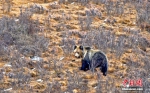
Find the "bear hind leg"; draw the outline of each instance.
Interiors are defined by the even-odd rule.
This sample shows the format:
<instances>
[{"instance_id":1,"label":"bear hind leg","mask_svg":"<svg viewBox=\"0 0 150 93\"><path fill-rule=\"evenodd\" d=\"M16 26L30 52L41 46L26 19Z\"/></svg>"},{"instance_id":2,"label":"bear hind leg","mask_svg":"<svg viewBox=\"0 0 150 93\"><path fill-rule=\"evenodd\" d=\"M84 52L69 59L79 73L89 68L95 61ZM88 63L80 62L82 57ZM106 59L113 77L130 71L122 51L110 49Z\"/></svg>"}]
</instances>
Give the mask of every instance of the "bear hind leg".
<instances>
[{"instance_id":1,"label":"bear hind leg","mask_svg":"<svg viewBox=\"0 0 150 93\"><path fill-rule=\"evenodd\" d=\"M103 65L100 69L104 76L108 75L107 74L107 65L104 66Z\"/></svg>"}]
</instances>

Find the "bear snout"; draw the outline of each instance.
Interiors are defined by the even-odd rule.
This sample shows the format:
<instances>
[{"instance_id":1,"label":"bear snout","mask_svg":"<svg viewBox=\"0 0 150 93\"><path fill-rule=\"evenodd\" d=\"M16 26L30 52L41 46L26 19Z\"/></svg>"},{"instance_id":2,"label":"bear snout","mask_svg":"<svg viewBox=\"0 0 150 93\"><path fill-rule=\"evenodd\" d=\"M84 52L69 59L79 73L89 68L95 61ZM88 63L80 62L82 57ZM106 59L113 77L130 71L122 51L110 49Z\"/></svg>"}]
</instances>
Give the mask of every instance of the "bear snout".
<instances>
[{"instance_id":1,"label":"bear snout","mask_svg":"<svg viewBox=\"0 0 150 93\"><path fill-rule=\"evenodd\" d=\"M79 53L75 53L75 57L80 58L80 57Z\"/></svg>"}]
</instances>

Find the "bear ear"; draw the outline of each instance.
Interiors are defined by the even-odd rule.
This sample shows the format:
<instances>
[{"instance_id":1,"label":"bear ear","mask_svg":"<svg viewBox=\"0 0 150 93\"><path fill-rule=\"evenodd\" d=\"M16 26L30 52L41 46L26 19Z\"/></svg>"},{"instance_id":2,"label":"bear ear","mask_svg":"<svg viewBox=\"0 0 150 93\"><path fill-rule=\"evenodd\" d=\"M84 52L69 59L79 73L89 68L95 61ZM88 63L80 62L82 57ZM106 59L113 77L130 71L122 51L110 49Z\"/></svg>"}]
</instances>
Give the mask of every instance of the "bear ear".
<instances>
[{"instance_id":1,"label":"bear ear","mask_svg":"<svg viewBox=\"0 0 150 93\"><path fill-rule=\"evenodd\" d=\"M85 47L86 50L90 50L92 48L90 47Z\"/></svg>"},{"instance_id":2,"label":"bear ear","mask_svg":"<svg viewBox=\"0 0 150 93\"><path fill-rule=\"evenodd\" d=\"M81 45L80 44L79 49L83 50L83 46Z\"/></svg>"},{"instance_id":3,"label":"bear ear","mask_svg":"<svg viewBox=\"0 0 150 93\"><path fill-rule=\"evenodd\" d=\"M74 50L78 47L75 45L74 48Z\"/></svg>"}]
</instances>

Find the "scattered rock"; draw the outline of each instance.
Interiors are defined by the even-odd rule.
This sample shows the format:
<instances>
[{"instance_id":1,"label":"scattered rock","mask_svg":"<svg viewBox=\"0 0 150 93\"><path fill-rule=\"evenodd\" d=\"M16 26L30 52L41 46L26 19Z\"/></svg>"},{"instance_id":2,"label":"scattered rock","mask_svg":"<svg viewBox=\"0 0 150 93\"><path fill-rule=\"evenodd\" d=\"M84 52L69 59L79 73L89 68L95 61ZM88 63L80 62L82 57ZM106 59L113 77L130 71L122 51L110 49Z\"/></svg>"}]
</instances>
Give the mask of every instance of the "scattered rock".
<instances>
[{"instance_id":1,"label":"scattered rock","mask_svg":"<svg viewBox=\"0 0 150 93\"><path fill-rule=\"evenodd\" d=\"M98 84L98 82L93 80L94 81L90 81L89 85L93 87L96 87Z\"/></svg>"},{"instance_id":2,"label":"scattered rock","mask_svg":"<svg viewBox=\"0 0 150 93\"><path fill-rule=\"evenodd\" d=\"M108 24L113 24L117 22L115 18L109 17L105 19L104 22Z\"/></svg>"},{"instance_id":3,"label":"scattered rock","mask_svg":"<svg viewBox=\"0 0 150 93\"><path fill-rule=\"evenodd\" d=\"M9 88L7 88L11 86L11 82L5 80L0 84L0 88L2 88L6 91L10 91L9 90ZM7 89L8 89L8 90L7 90Z\"/></svg>"},{"instance_id":4,"label":"scattered rock","mask_svg":"<svg viewBox=\"0 0 150 93\"><path fill-rule=\"evenodd\" d=\"M8 77L11 78L12 78L16 75L15 74L10 72L9 74L8 72Z\"/></svg>"},{"instance_id":5,"label":"scattered rock","mask_svg":"<svg viewBox=\"0 0 150 93\"><path fill-rule=\"evenodd\" d=\"M24 72L26 73L30 73L31 77L35 77L38 76L38 71L35 69L30 70L29 68L25 67L24 68Z\"/></svg>"},{"instance_id":6,"label":"scattered rock","mask_svg":"<svg viewBox=\"0 0 150 93\"><path fill-rule=\"evenodd\" d=\"M2 39L6 44L11 45L14 43L14 39L12 35L10 33L6 32L2 33Z\"/></svg>"},{"instance_id":7,"label":"scattered rock","mask_svg":"<svg viewBox=\"0 0 150 93\"><path fill-rule=\"evenodd\" d=\"M34 4L30 6L30 11L34 12L32 13L37 13L41 14L49 12L48 11L48 10L42 6L37 4Z\"/></svg>"},{"instance_id":8,"label":"scattered rock","mask_svg":"<svg viewBox=\"0 0 150 93\"><path fill-rule=\"evenodd\" d=\"M150 48L146 48L146 52L150 52Z\"/></svg>"},{"instance_id":9,"label":"scattered rock","mask_svg":"<svg viewBox=\"0 0 150 93\"><path fill-rule=\"evenodd\" d=\"M51 17L56 21L62 20L61 19L60 15L56 15Z\"/></svg>"},{"instance_id":10,"label":"scattered rock","mask_svg":"<svg viewBox=\"0 0 150 93\"><path fill-rule=\"evenodd\" d=\"M48 69L50 68L49 64L45 64L44 63L43 68Z\"/></svg>"},{"instance_id":11,"label":"scattered rock","mask_svg":"<svg viewBox=\"0 0 150 93\"><path fill-rule=\"evenodd\" d=\"M43 53L42 56L47 57L51 56L50 55L47 51L46 53Z\"/></svg>"},{"instance_id":12,"label":"scattered rock","mask_svg":"<svg viewBox=\"0 0 150 93\"><path fill-rule=\"evenodd\" d=\"M110 26L105 23L101 23L103 24L99 25L107 30L113 30L114 29L113 26Z\"/></svg>"},{"instance_id":13,"label":"scattered rock","mask_svg":"<svg viewBox=\"0 0 150 93\"><path fill-rule=\"evenodd\" d=\"M77 29L77 26L75 25L66 25L66 28L69 29Z\"/></svg>"},{"instance_id":14,"label":"scattered rock","mask_svg":"<svg viewBox=\"0 0 150 93\"><path fill-rule=\"evenodd\" d=\"M130 20L128 19L126 19L122 21L122 24L129 24L130 22Z\"/></svg>"},{"instance_id":15,"label":"scattered rock","mask_svg":"<svg viewBox=\"0 0 150 93\"><path fill-rule=\"evenodd\" d=\"M118 65L118 69L123 70L127 68L126 65L121 63L121 64Z\"/></svg>"},{"instance_id":16,"label":"scattered rock","mask_svg":"<svg viewBox=\"0 0 150 93\"><path fill-rule=\"evenodd\" d=\"M140 49L143 49L141 50L146 51L147 46L149 48L150 46L150 40L147 38L143 36L141 36L139 40L139 45ZM149 50L149 49L148 49L148 50Z\"/></svg>"},{"instance_id":17,"label":"scattered rock","mask_svg":"<svg viewBox=\"0 0 150 93\"><path fill-rule=\"evenodd\" d=\"M115 70L115 68L113 67L109 68L108 71L109 73L113 73Z\"/></svg>"},{"instance_id":18,"label":"scattered rock","mask_svg":"<svg viewBox=\"0 0 150 93\"><path fill-rule=\"evenodd\" d=\"M127 48L126 53L132 53L132 49L128 49Z\"/></svg>"},{"instance_id":19,"label":"scattered rock","mask_svg":"<svg viewBox=\"0 0 150 93\"><path fill-rule=\"evenodd\" d=\"M55 1L49 4L49 5L51 9L59 9L60 7L60 6L57 1Z\"/></svg>"},{"instance_id":20,"label":"scattered rock","mask_svg":"<svg viewBox=\"0 0 150 93\"><path fill-rule=\"evenodd\" d=\"M31 77L36 77L37 75L38 74L34 71L30 71Z\"/></svg>"},{"instance_id":21,"label":"scattered rock","mask_svg":"<svg viewBox=\"0 0 150 93\"><path fill-rule=\"evenodd\" d=\"M93 79L95 77L92 75L87 75L89 74L85 75L82 77L85 79Z\"/></svg>"},{"instance_id":22,"label":"scattered rock","mask_svg":"<svg viewBox=\"0 0 150 93\"><path fill-rule=\"evenodd\" d=\"M64 81L62 81L58 82L62 85L60 86L67 86L67 83Z\"/></svg>"},{"instance_id":23,"label":"scattered rock","mask_svg":"<svg viewBox=\"0 0 150 93\"><path fill-rule=\"evenodd\" d=\"M121 85L117 83L114 85L118 88L120 88ZM117 91L117 93L118 93L118 92Z\"/></svg>"},{"instance_id":24,"label":"scattered rock","mask_svg":"<svg viewBox=\"0 0 150 93\"><path fill-rule=\"evenodd\" d=\"M22 54L26 57L33 57L35 55L36 51L34 48L30 47L25 47L20 50Z\"/></svg>"},{"instance_id":25,"label":"scattered rock","mask_svg":"<svg viewBox=\"0 0 150 93\"><path fill-rule=\"evenodd\" d=\"M41 89L44 89L46 86L43 84L38 83L32 87L35 89L39 89L37 90Z\"/></svg>"},{"instance_id":26,"label":"scattered rock","mask_svg":"<svg viewBox=\"0 0 150 93\"><path fill-rule=\"evenodd\" d=\"M53 48L51 52L51 53L56 55L56 57L59 53L59 55L63 55L63 49L61 47L57 46Z\"/></svg>"},{"instance_id":27,"label":"scattered rock","mask_svg":"<svg viewBox=\"0 0 150 93\"><path fill-rule=\"evenodd\" d=\"M123 32L116 31L115 34L118 36L127 36L127 34Z\"/></svg>"},{"instance_id":28,"label":"scattered rock","mask_svg":"<svg viewBox=\"0 0 150 93\"><path fill-rule=\"evenodd\" d=\"M78 65L76 63L70 62L69 65L69 67L77 67Z\"/></svg>"},{"instance_id":29,"label":"scattered rock","mask_svg":"<svg viewBox=\"0 0 150 93\"><path fill-rule=\"evenodd\" d=\"M10 67L5 67L5 71L8 72L12 71L12 68Z\"/></svg>"},{"instance_id":30,"label":"scattered rock","mask_svg":"<svg viewBox=\"0 0 150 93\"><path fill-rule=\"evenodd\" d=\"M73 93L78 93L78 90L77 89L73 89Z\"/></svg>"},{"instance_id":31,"label":"scattered rock","mask_svg":"<svg viewBox=\"0 0 150 93\"><path fill-rule=\"evenodd\" d=\"M122 60L122 64L127 64L128 61L126 60Z\"/></svg>"},{"instance_id":32,"label":"scattered rock","mask_svg":"<svg viewBox=\"0 0 150 93\"><path fill-rule=\"evenodd\" d=\"M72 62L75 62L75 59L73 59Z\"/></svg>"}]
</instances>

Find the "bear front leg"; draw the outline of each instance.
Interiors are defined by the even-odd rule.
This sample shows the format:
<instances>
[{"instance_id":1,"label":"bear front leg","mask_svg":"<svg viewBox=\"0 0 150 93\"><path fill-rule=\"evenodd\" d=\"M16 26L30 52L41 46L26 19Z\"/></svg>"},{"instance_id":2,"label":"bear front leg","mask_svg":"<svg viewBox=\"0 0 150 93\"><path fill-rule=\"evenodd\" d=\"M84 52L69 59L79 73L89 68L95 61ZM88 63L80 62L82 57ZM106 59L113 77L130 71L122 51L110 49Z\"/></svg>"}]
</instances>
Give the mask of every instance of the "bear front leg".
<instances>
[{"instance_id":1,"label":"bear front leg","mask_svg":"<svg viewBox=\"0 0 150 93\"><path fill-rule=\"evenodd\" d=\"M89 70L89 66L87 62L84 60L82 60L82 65L80 69L80 70L84 70L85 71Z\"/></svg>"}]
</instances>

